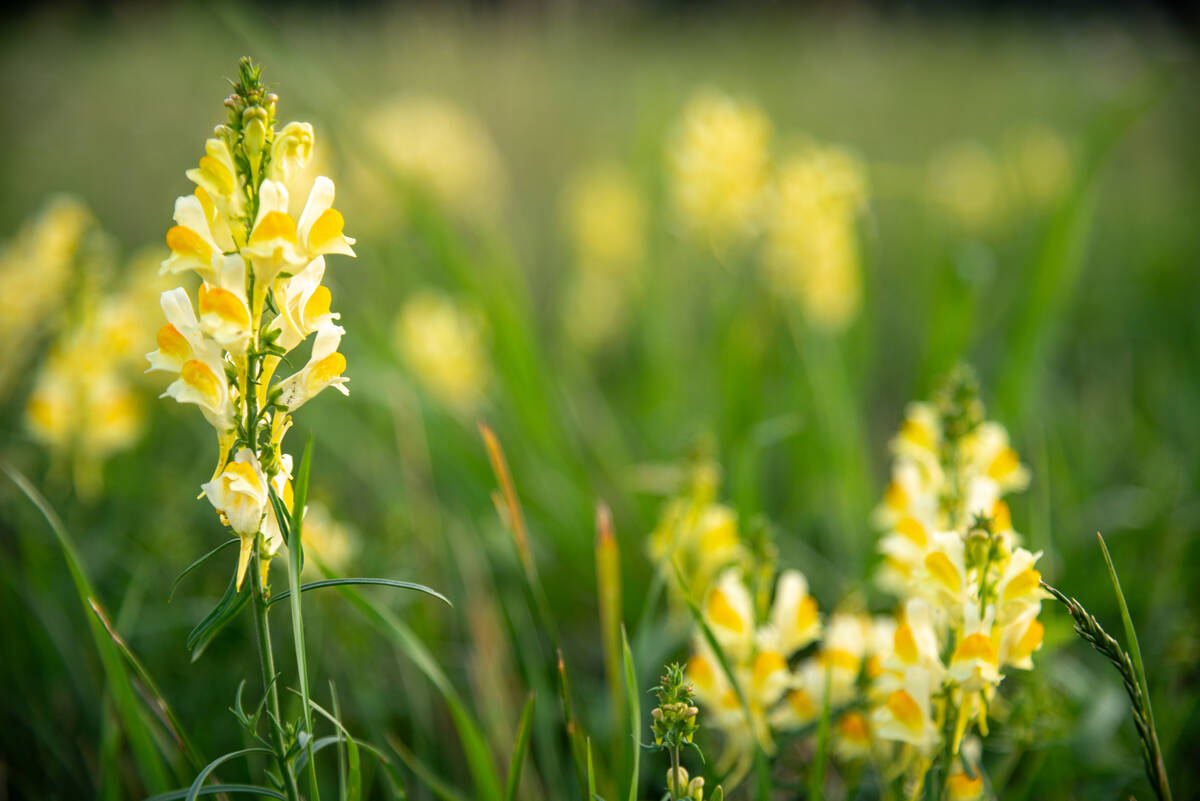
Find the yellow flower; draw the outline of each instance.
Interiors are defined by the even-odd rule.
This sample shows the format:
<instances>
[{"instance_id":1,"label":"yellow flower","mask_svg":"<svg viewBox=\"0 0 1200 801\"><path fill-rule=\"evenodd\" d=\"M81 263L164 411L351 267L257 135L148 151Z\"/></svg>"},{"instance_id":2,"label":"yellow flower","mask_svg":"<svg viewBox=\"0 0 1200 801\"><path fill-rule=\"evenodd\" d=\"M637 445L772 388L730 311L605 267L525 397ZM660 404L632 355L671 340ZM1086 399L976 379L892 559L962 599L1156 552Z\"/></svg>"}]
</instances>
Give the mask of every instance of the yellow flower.
<instances>
[{"instance_id":1,"label":"yellow flower","mask_svg":"<svg viewBox=\"0 0 1200 801\"><path fill-rule=\"evenodd\" d=\"M920 751L928 752L935 748L940 739L940 733L932 717L930 700L931 678L928 672L915 666L906 672L903 686L891 692L883 703L874 710L873 721L877 734L882 738L910 744Z\"/></svg>"},{"instance_id":2,"label":"yellow flower","mask_svg":"<svg viewBox=\"0 0 1200 801\"><path fill-rule=\"evenodd\" d=\"M954 142L936 153L929 165L926 190L930 200L966 229L973 231L984 231L996 225L1004 218L1006 202L1003 175L995 157L982 145L976 142Z\"/></svg>"},{"instance_id":3,"label":"yellow flower","mask_svg":"<svg viewBox=\"0 0 1200 801\"><path fill-rule=\"evenodd\" d=\"M629 280L645 258L646 211L644 202L629 171L618 163L599 163L585 168L572 177L564 196L564 219L578 265L582 270L612 273Z\"/></svg>"},{"instance_id":4,"label":"yellow flower","mask_svg":"<svg viewBox=\"0 0 1200 801\"><path fill-rule=\"evenodd\" d=\"M784 570L777 580L775 600L771 612L770 619L779 639L779 647L784 653L789 655L809 644L820 636L821 627L816 600L808 593L807 580L798 570Z\"/></svg>"},{"instance_id":5,"label":"yellow flower","mask_svg":"<svg viewBox=\"0 0 1200 801\"><path fill-rule=\"evenodd\" d=\"M311 123L291 122L284 126L275 136L271 149L271 159L267 177L273 181L288 185L292 178L307 165L312 155L314 144L314 135Z\"/></svg>"},{"instance_id":6,"label":"yellow flower","mask_svg":"<svg viewBox=\"0 0 1200 801\"><path fill-rule=\"evenodd\" d=\"M744 585L740 569L730 568L723 571L706 595L702 609L705 621L724 650L740 658L749 652L754 640L755 624L753 605L750 594Z\"/></svg>"},{"instance_id":7,"label":"yellow flower","mask_svg":"<svg viewBox=\"0 0 1200 801\"><path fill-rule=\"evenodd\" d=\"M305 510L302 528L302 538L306 556L304 567L305 573L315 576L319 573L317 562L323 563L336 573L344 573L359 549L357 538L347 526L334 518L326 506L318 502L310 502ZM315 558L309 559L310 554Z\"/></svg>"},{"instance_id":8,"label":"yellow flower","mask_svg":"<svg viewBox=\"0 0 1200 801\"><path fill-rule=\"evenodd\" d=\"M685 108L677 129L668 147L671 197L677 217L687 233L721 249L753 233L758 225L769 177L771 125L764 113L755 106L715 92L704 92L694 96Z\"/></svg>"},{"instance_id":9,"label":"yellow flower","mask_svg":"<svg viewBox=\"0 0 1200 801\"><path fill-rule=\"evenodd\" d=\"M813 146L787 160L779 169L776 191L767 228L766 268L774 288L786 297L798 300L807 319L818 329L835 331L843 329L857 315L861 294L861 278L855 226L858 211L865 201L865 168L852 156L841 148Z\"/></svg>"},{"instance_id":10,"label":"yellow flower","mask_svg":"<svg viewBox=\"0 0 1200 801\"><path fill-rule=\"evenodd\" d=\"M29 346L56 310L63 308L62 297L89 234L94 228L94 222L89 212L78 201L67 198L57 198L50 201L36 218L24 224L14 239L0 248L0 397L4 394L12 379L27 362L34 350Z\"/></svg>"},{"instance_id":11,"label":"yellow flower","mask_svg":"<svg viewBox=\"0 0 1200 801\"><path fill-rule=\"evenodd\" d=\"M455 413L468 415L483 402L490 375L484 340L485 325L481 316L471 309L460 305L447 296L428 290L421 290L411 296L405 303L396 322L395 335L397 347L403 360L427 392Z\"/></svg>"},{"instance_id":12,"label":"yellow flower","mask_svg":"<svg viewBox=\"0 0 1200 801\"><path fill-rule=\"evenodd\" d=\"M1049 206L1061 198L1069 187L1074 174L1074 166L1070 146L1059 132L1044 126L1030 126L1016 134L1012 143L1012 153L1015 169L1026 198L1036 206Z\"/></svg>"},{"instance_id":13,"label":"yellow flower","mask_svg":"<svg viewBox=\"0 0 1200 801\"><path fill-rule=\"evenodd\" d=\"M344 395L350 394L345 384L349 379L342 375L346 367L345 357L337 351L344 329L329 322L317 331L310 360L300 371L279 383L274 390L278 393L278 401L291 413L326 388L331 386Z\"/></svg>"},{"instance_id":14,"label":"yellow flower","mask_svg":"<svg viewBox=\"0 0 1200 801\"><path fill-rule=\"evenodd\" d=\"M250 450L242 448L225 467L222 473L211 481L202 485L203 493L222 517L222 521L241 537L242 542L237 571L236 583L239 590L265 513L268 500L267 481L256 457Z\"/></svg>"},{"instance_id":15,"label":"yellow flower","mask_svg":"<svg viewBox=\"0 0 1200 801\"><path fill-rule=\"evenodd\" d=\"M343 234L344 220L340 212L332 207L335 191L333 182L328 177L320 176L315 179L298 223L297 236L306 259L310 260L326 254L338 254L355 257L352 246L356 240Z\"/></svg>"},{"instance_id":16,"label":"yellow flower","mask_svg":"<svg viewBox=\"0 0 1200 801\"><path fill-rule=\"evenodd\" d=\"M205 192L215 206L226 220L240 219L244 214L245 205L241 180L228 144L221 138L209 138L205 144L206 155L201 158L198 167L187 171L186 176Z\"/></svg>"},{"instance_id":17,"label":"yellow flower","mask_svg":"<svg viewBox=\"0 0 1200 801\"><path fill-rule=\"evenodd\" d=\"M507 182L501 158L484 124L477 117L447 101L432 97L410 96L391 100L377 108L366 120L366 132L387 164L402 178L426 192L447 210L470 221L483 222L493 220L501 210Z\"/></svg>"},{"instance_id":18,"label":"yellow flower","mask_svg":"<svg viewBox=\"0 0 1200 801\"><path fill-rule=\"evenodd\" d=\"M329 289L321 284L325 269L325 257L316 257L302 271L283 281L276 298L281 314L270 324L270 329L281 331L277 344L289 352L321 327L330 324L341 316L330 311L331 295Z\"/></svg>"}]
</instances>

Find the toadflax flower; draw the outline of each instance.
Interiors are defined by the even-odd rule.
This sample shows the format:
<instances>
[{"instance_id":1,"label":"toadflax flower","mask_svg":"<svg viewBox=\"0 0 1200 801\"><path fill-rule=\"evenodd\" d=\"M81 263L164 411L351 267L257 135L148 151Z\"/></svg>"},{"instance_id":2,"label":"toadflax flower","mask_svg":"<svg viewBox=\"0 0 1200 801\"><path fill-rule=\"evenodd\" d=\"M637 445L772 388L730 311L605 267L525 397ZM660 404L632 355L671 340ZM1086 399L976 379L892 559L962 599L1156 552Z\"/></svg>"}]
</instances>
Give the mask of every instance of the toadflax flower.
<instances>
[{"instance_id":1,"label":"toadflax flower","mask_svg":"<svg viewBox=\"0 0 1200 801\"><path fill-rule=\"evenodd\" d=\"M203 485L203 493L242 541L236 577L239 590L252 557L259 558L261 578L284 540L270 496L274 495L291 511L291 457L280 448L294 411L330 386L347 395L346 359L338 350L344 330L337 324L330 291L323 284L327 256L354 256L354 239L344 233L344 218L334 206L335 184L323 175L308 182L303 173L315 147L312 125L295 121L275 130L276 96L263 88L260 68L243 59L234 93L225 102L229 117L206 142L198 166L186 172L196 188L176 201L174 221L166 236L170 254L160 267L163 274L195 273L202 281L194 297L182 286L163 293L161 303L167 321L157 333L158 349L147 355L151 368L175 376L163 395L197 406L217 432L219 454L212 480ZM291 376L275 381L277 366L312 336L313 343L309 361ZM299 217L291 216L292 197L308 187Z\"/></svg>"}]
</instances>

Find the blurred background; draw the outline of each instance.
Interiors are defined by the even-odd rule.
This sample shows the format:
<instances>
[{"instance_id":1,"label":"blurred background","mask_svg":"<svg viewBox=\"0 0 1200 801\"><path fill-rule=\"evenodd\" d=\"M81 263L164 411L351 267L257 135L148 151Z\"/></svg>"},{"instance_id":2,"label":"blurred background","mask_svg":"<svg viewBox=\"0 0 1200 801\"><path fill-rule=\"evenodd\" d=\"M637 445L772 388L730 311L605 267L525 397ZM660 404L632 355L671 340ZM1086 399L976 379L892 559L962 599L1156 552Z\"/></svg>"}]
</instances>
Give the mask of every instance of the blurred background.
<instances>
[{"instance_id":1,"label":"blurred background","mask_svg":"<svg viewBox=\"0 0 1200 801\"><path fill-rule=\"evenodd\" d=\"M191 408L156 399L165 382L142 371L160 321L157 270L171 218L243 54L264 62L282 120L311 120L317 135L313 173L332 176L358 259L331 259L327 277L346 337L350 398L328 392L299 412L289 451L314 434L312 546L341 573L424 581L451 597L453 610L415 596L362 592L412 627L477 720L497 765L504 765L526 691L540 693L526 797L576 797L549 645L522 590L520 562L490 498L496 485L475 423L486 419L504 444L571 679L575 714L597 742L618 740L603 665L594 562L595 504L611 506L625 590L622 602L643 686L686 650L686 632L649 595L648 539L666 498L685 490L690 465L712 459L741 525L770 531L783 564L804 570L823 611L852 596L873 609L888 606L869 581L877 535L870 517L888 479L888 444L908 402L929 396L939 376L964 360L978 371L990 415L1006 425L1034 480L1012 510L1048 581L1080 599L1115 633L1120 618L1094 534L1105 533L1137 624L1169 770L1182 798L1200 779L1194 759L1200 694L1200 494L1200 78L1187 8L1076 5L1068 16L1040 16L1030 4L916 4L564 6L207 5L34 8L5 18L0 47L0 452L56 509L116 630L143 662L203 753L216 754L241 744L229 707L240 680L258 687L249 617L234 622L193 665L183 642L228 583L227 565L210 562L185 578L167 603L175 575L226 537L208 504L194 498L214 466L210 429ZM143 790L62 552L45 521L7 477L0 488L0 797L134 797ZM1065 613L1045 605L1046 641L1033 672L1009 679L1013 716L985 746L985 761L1004 798L1123 798L1149 795L1119 678L1071 634ZM349 728L378 743L392 739L452 784L465 785L460 743L443 697L403 648L337 595L310 594L307 608L316 684L333 679ZM434 797L406 766L410 798Z\"/></svg>"}]
</instances>

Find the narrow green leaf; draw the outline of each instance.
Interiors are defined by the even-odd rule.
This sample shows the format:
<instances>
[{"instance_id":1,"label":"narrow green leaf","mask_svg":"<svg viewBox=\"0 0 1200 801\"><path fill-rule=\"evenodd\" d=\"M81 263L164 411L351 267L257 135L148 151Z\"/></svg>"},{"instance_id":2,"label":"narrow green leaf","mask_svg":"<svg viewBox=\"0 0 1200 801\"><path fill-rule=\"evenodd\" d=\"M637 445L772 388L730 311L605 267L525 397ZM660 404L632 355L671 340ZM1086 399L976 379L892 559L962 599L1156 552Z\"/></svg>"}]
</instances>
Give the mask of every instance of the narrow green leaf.
<instances>
[{"instance_id":1,"label":"narrow green leaf","mask_svg":"<svg viewBox=\"0 0 1200 801\"><path fill-rule=\"evenodd\" d=\"M830 689L832 669L827 667L825 674L823 697L820 721L817 732L816 752L809 777L809 788L808 797L814 801L819 801L823 798L824 782L828 759L829 736L831 719L831 706Z\"/></svg>"},{"instance_id":2,"label":"narrow green leaf","mask_svg":"<svg viewBox=\"0 0 1200 801\"><path fill-rule=\"evenodd\" d=\"M296 665L305 727L310 736L307 749L307 768L310 798L314 801L319 801L319 788L312 745L313 728L311 711L309 706L310 698L301 600L303 591L300 581L303 559L302 525L307 495L313 448L313 438L310 432L297 473L293 496L293 514L286 523L278 510L288 511L272 487L270 492L281 530L287 527L288 571L290 607Z\"/></svg>"},{"instance_id":3,"label":"narrow green leaf","mask_svg":"<svg viewBox=\"0 0 1200 801\"><path fill-rule=\"evenodd\" d=\"M175 740L181 751L195 770L199 770L205 762L199 751L191 741L177 716L149 672L110 623L102 608L94 599L88 598L89 605L114 644L141 680L149 696L153 699L152 710L160 717L160 721L168 732Z\"/></svg>"},{"instance_id":4,"label":"narrow green leaf","mask_svg":"<svg viewBox=\"0 0 1200 801\"><path fill-rule=\"evenodd\" d=\"M240 543L240 538L234 537L225 541L196 560L183 569L172 582L168 596L168 603L170 603L179 584L190 573L229 546Z\"/></svg>"},{"instance_id":5,"label":"narrow green leaf","mask_svg":"<svg viewBox=\"0 0 1200 801\"><path fill-rule=\"evenodd\" d=\"M1150 699L1140 647L1136 633L1120 583L1104 539L1098 531L1097 537L1110 577L1118 602L1122 621L1131 658L1135 668L1138 682L1146 703L1148 711L1150 706ZM1152 714L1149 722L1153 725Z\"/></svg>"},{"instance_id":6,"label":"narrow green leaf","mask_svg":"<svg viewBox=\"0 0 1200 801\"><path fill-rule=\"evenodd\" d=\"M212 640L233 620L250 599L250 591L238 592L236 585L236 576L231 576L226 592L214 608L188 635L185 644L191 655L191 662L198 660Z\"/></svg>"},{"instance_id":7,"label":"narrow green leaf","mask_svg":"<svg viewBox=\"0 0 1200 801\"><path fill-rule=\"evenodd\" d=\"M195 780L182 797L187 801L193 801L201 792L203 783L216 768L222 764L236 758L256 753L263 753L274 757L274 752L266 748L258 747L251 747L225 754L212 761L199 772Z\"/></svg>"},{"instance_id":8,"label":"narrow green leaf","mask_svg":"<svg viewBox=\"0 0 1200 801\"><path fill-rule=\"evenodd\" d=\"M278 791L268 788L250 785L230 784L226 785L211 785L201 788L195 795L236 794L250 794L269 798L286 800L286 796ZM182 789L149 797L144 801L178 801L187 797L190 789Z\"/></svg>"},{"instance_id":9,"label":"narrow green leaf","mask_svg":"<svg viewBox=\"0 0 1200 801\"><path fill-rule=\"evenodd\" d=\"M339 578L314 581L301 586L301 592L332 586L353 585L375 585L414 590L424 593L440 600L450 606L454 606L444 595L428 586L413 582L376 578ZM291 590L285 590L270 597L267 603L268 608L272 605L292 596Z\"/></svg>"},{"instance_id":10,"label":"narrow green leaf","mask_svg":"<svg viewBox=\"0 0 1200 801\"><path fill-rule=\"evenodd\" d=\"M0 467L32 504L36 507L50 527L63 554L91 633L93 642L99 653L107 684L124 732L130 743L138 773L148 790L155 792L165 791L169 785L165 766L150 730L140 714L131 679L120 656L108 633L92 613L93 605L99 606L99 602L82 566L82 561L74 543L57 514L49 503L25 476L7 462L0 461Z\"/></svg>"},{"instance_id":11,"label":"narrow green leaf","mask_svg":"<svg viewBox=\"0 0 1200 801\"><path fill-rule=\"evenodd\" d=\"M487 746L478 726L467 709L461 698L432 655L412 630L388 609L371 604L354 587L344 586L339 590L376 629L393 641L430 681L445 700L462 744L468 767L473 779L477 798L486 801L502 801L501 785Z\"/></svg>"},{"instance_id":12,"label":"narrow green leaf","mask_svg":"<svg viewBox=\"0 0 1200 801\"><path fill-rule=\"evenodd\" d=\"M1145 716L1149 729L1149 734L1152 739L1151 760L1161 791L1170 799L1170 788L1162 758L1149 690L1139 643L1134 625L1113 563L1103 537L1098 531L1097 536L1110 576L1118 602L1129 651L1145 708Z\"/></svg>"},{"instance_id":13,"label":"narrow green leaf","mask_svg":"<svg viewBox=\"0 0 1200 801\"><path fill-rule=\"evenodd\" d=\"M677 563L672 560L672 566L681 591L693 620L698 626L705 641L713 652L741 707L747 724L755 734L757 748L765 752L774 747L770 742L765 742L762 738L770 736L756 730L748 703L723 649L705 620L700 610L692 599L689 588Z\"/></svg>"},{"instance_id":14,"label":"narrow green leaf","mask_svg":"<svg viewBox=\"0 0 1200 801\"><path fill-rule=\"evenodd\" d=\"M523 708L518 727L515 744L510 760L505 792L505 801L514 801L519 787L521 773L529 743L532 726L535 695L530 693Z\"/></svg>"},{"instance_id":15,"label":"narrow green leaf","mask_svg":"<svg viewBox=\"0 0 1200 801\"><path fill-rule=\"evenodd\" d=\"M357 742L336 716L326 710L314 701L308 700L308 705L334 724L346 739L348 768L347 773L346 791L344 797L348 801L359 801L362 796L361 768L359 747Z\"/></svg>"},{"instance_id":16,"label":"narrow green leaf","mask_svg":"<svg viewBox=\"0 0 1200 801\"><path fill-rule=\"evenodd\" d=\"M595 797L596 793L596 787L591 747L589 738L586 744L587 776L587 789L589 798Z\"/></svg>"},{"instance_id":17,"label":"narrow green leaf","mask_svg":"<svg viewBox=\"0 0 1200 801\"><path fill-rule=\"evenodd\" d=\"M640 740L641 727L640 706L640 694L632 655L624 625L622 624L621 633L626 691L632 741L631 774L628 797L629 801L637 801L640 776L639 774L641 745Z\"/></svg>"}]
</instances>

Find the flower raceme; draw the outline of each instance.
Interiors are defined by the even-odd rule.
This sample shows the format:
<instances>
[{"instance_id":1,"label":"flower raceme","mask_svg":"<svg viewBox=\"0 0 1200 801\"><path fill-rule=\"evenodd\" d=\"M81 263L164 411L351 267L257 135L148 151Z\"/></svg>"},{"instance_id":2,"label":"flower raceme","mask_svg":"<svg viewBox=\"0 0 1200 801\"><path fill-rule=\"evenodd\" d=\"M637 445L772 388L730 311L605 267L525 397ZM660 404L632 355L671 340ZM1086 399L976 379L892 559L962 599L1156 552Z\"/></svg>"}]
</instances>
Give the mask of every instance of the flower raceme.
<instances>
[{"instance_id":1,"label":"flower raceme","mask_svg":"<svg viewBox=\"0 0 1200 801\"><path fill-rule=\"evenodd\" d=\"M345 235L343 217L335 207L335 184L324 175L313 180L298 218L289 213L291 195L300 189L300 177L313 151L314 135L310 124L296 121L275 130L276 96L264 90L259 69L244 59L234 94L226 100L229 122L216 127L197 166L186 173L196 188L175 202L174 221L165 238L171 252L159 271L174 276L194 272L201 281L195 296L182 286L163 292L161 303L167 322L157 333L158 349L147 355L151 368L175 376L163 395L197 407L218 433L219 462L203 494L243 542L236 576L239 589L256 544L263 572L283 541L270 496L276 494L290 510L290 457L280 451L282 438L291 425L291 413L328 386L346 394L345 359L338 349L343 332L331 307L331 293L323 284L327 255L354 256L353 239ZM285 356L315 334L310 360L296 373L271 383Z\"/></svg>"}]
</instances>

